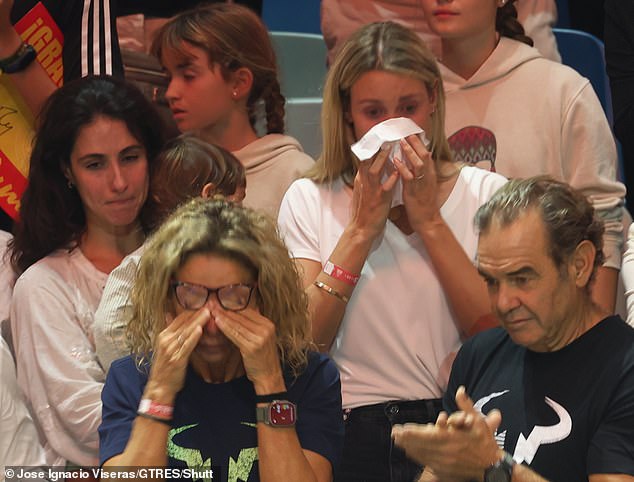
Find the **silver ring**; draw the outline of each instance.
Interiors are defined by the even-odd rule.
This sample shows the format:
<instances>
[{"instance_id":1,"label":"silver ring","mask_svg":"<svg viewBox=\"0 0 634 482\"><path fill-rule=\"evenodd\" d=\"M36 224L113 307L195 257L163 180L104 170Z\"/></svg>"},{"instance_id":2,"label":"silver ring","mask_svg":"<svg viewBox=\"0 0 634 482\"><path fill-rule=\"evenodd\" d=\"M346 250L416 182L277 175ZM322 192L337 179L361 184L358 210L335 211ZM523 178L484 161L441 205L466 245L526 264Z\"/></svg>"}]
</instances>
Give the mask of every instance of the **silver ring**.
<instances>
[{"instance_id":1,"label":"silver ring","mask_svg":"<svg viewBox=\"0 0 634 482\"><path fill-rule=\"evenodd\" d=\"M182 335L178 335L177 339L177 343L178 342L180 346L182 346L184 342Z\"/></svg>"},{"instance_id":2,"label":"silver ring","mask_svg":"<svg viewBox=\"0 0 634 482\"><path fill-rule=\"evenodd\" d=\"M420 180L424 178L425 176L425 174L424 173L414 178L414 180Z\"/></svg>"}]
</instances>

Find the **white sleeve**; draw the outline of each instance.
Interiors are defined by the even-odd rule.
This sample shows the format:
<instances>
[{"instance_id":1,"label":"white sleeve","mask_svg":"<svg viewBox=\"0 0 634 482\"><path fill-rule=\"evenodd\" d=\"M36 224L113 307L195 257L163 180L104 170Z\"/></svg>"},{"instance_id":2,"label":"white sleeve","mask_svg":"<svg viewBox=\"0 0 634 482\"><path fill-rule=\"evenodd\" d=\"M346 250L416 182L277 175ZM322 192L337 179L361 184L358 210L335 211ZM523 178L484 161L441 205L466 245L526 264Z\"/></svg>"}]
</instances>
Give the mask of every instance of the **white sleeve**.
<instances>
[{"instance_id":1,"label":"white sleeve","mask_svg":"<svg viewBox=\"0 0 634 482\"><path fill-rule=\"evenodd\" d=\"M8 347L4 340L0 337L0 393L0 481L4 480L4 467L9 466L39 466L45 463L42 448L38 439L37 431L23 400L17 383L14 362Z\"/></svg>"},{"instance_id":2,"label":"white sleeve","mask_svg":"<svg viewBox=\"0 0 634 482\"><path fill-rule=\"evenodd\" d=\"M29 269L16 282L11 307L11 325L16 354L18 382L33 410L33 414L46 438L45 447L50 462L49 450L64 459L81 466L98 465L98 428L101 418L101 401L100 397L104 379L104 373L96 358L92 344L87 333L92 323L94 307L86 306L77 287L71 286L56 273L45 269L33 270Z\"/></svg>"},{"instance_id":3,"label":"white sleeve","mask_svg":"<svg viewBox=\"0 0 634 482\"><path fill-rule=\"evenodd\" d=\"M634 326L634 223L632 223L629 228L627 235L627 237L621 272L624 286L627 311L627 323Z\"/></svg>"},{"instance_id":4,"label":"white sleeve","mask_svg":"<svg viewBox=\"0 0 634 482\"><path fill-rule=\"evenodd\" d=\"M557 11L555 0L517 0L516 5L518 13L518 19L524 28L526 35L532 38L535 47L544 57L557 62L561 62L561 57L558 50L556 39L552 30L557 21Z\"/></svg>"},{"instance_id":5,"label":"white sleeve","mask_svg":"<svg viewBox=\"0 0 634 482\"><path fill-rule=\"evenodd\" d=\"M319 232L317 226L319 215L318 211L320 204L318 199L311 200L318 189L314 183L307 179L300 179L292 184L283 197L278 216L278 223L281 235L289 251L292 258L303 258L320 262L320 251Z\"/></svg>"},{"instance_id":6,"label":"white sleeve","mask_svg":"<svg viewBox=\"0 0 634 482\"><path fill-rule=\"evenodd\" d=\"M619 269L621 265L621 251L623 244L623 228L622 224L625 189L624 185L617 181L617 152L613 135L600 103L588 79L583 79L581 86L571 97L562 118L562 141L561 160L564 171L564 179L568 180L570 185L584 193L593 205L597 214L605 222L604 244L603 248L606 259L604 266Z\"/></svg>"},{"instance_id":7,"label":"white sleeve","mask_svg":"<svg viewBox=\"0 0 634 482\"><path fill-rule=\"evenodd\" d=\"M122 263L110 273L98 307L95 313L94 332L96 351L99 361L104 370L108 371L112 362L129 354L129 349L126 336L126 328L132 316L132 308L130 296L136 275L139 257L132 256L124 259Z\"/></svg>"},{"instance_id":8,"label":"white sleeve","mask_svg":"<svg viewBox=\"0 0 634 482\"><path fill-rule=\"evenodd\" d=\"M15 275L10 264L9 253L7 250L7 243L11 240L12 236L8 233L4 231L0 231L0 321L8 319L9 315L9 309L13 288L15 281Z\"/></svg>"}]
</instances>

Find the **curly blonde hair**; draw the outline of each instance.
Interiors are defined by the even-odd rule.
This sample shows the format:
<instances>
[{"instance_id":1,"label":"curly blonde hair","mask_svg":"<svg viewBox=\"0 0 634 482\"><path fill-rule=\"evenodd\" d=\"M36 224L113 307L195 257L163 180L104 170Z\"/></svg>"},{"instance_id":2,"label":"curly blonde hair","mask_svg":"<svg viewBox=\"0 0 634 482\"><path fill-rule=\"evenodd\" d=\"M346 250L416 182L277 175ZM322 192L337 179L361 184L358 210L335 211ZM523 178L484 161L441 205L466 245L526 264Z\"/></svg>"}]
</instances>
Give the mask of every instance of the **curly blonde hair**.
<instances>
[{"instance_id":1,"label":"curly blonde hair","mask_svg":"<svg viewBox=\"0 0 634 482\"><path fill-rule=\"evenodd\" d=\"M311 337L307 297L302 287L300 275L277 231L277 226L274 220L265 214L217 199L210 200L198 198L190 201L178 208L153 235L148 242L140 263L135 284L131 296L133 308L132 318L127 328L128 339L139 364L145 359L150 358L156 338L165 327L166 313L174 314L174 302L169 283L191 255L209 253L230 259L252 273L257 285L255 293L261 314L271 320L276 326L278 348L282 363L290 368L295 375L299 374L306 365L308 351L314 349Z\"/></svg>"}]
</instances>

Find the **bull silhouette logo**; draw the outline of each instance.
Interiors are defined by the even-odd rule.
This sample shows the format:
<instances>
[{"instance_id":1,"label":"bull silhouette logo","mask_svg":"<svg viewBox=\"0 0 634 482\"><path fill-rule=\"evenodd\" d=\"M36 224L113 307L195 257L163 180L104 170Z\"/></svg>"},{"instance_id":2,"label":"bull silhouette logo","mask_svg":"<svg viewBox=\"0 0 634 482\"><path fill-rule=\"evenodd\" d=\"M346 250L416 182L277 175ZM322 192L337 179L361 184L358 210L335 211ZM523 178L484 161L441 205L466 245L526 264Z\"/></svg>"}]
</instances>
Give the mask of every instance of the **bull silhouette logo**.
<instances>
[{"instance_id":1,"label":"bull silhouette logo","mask_svg":"<svg viewBox=\"0 0 634 482\"><path fill-rule=\"evenodd\" d=\"M552 408L560 420L555 425L547 426L535 425L528 437L520 433L513 455L513 459L518 463L526 462L527 464L531 464L540 446L547 444L555 443L565 439L570 435L572 428L572 420L567 410L549 397L545 397L545 403ZM483 414L482 408L491 400L501 396L509 392L509 389L501 392L496 392L480 399L475 403L474 408ZM497 442L503 449L506 436L506 431L499 433L496 430L495 437Z\"/></svg>"}]
</instances>

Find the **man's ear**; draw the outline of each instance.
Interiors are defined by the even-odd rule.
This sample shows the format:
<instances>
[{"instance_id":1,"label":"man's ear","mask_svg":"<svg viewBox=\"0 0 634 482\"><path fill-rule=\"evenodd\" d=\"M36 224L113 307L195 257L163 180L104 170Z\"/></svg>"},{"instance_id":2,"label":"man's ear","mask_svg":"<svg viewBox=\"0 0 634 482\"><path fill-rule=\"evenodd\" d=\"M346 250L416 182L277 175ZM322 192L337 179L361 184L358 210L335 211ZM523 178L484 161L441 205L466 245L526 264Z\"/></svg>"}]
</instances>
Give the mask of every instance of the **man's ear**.
<instances>
[{"instance_id":1,"label":"man's ear","mask_svg":"<svg viewBox=\"0 0 634 482\"><path fill-rule=\"evenodd\" d=\"M247 98L252 88L254 79L252 71L246 67L240 67L235 71L231 73L232 79L232 84L233 90L232 95L235 100Z\"/></svg>"},{"instance_id":2,"label":"man's ear","mask_svg":"<svg viewBox=\"0 0 634 482\"><path fill-rule=\"evenodd\" d=\"M579 287L583 287L587 285L590 279L594 266L594 262L596 255L596 248L592 242L588 240L582 240L577 246L572 256L572 266L576 285Z\"/></svg>"}]
</instances>

